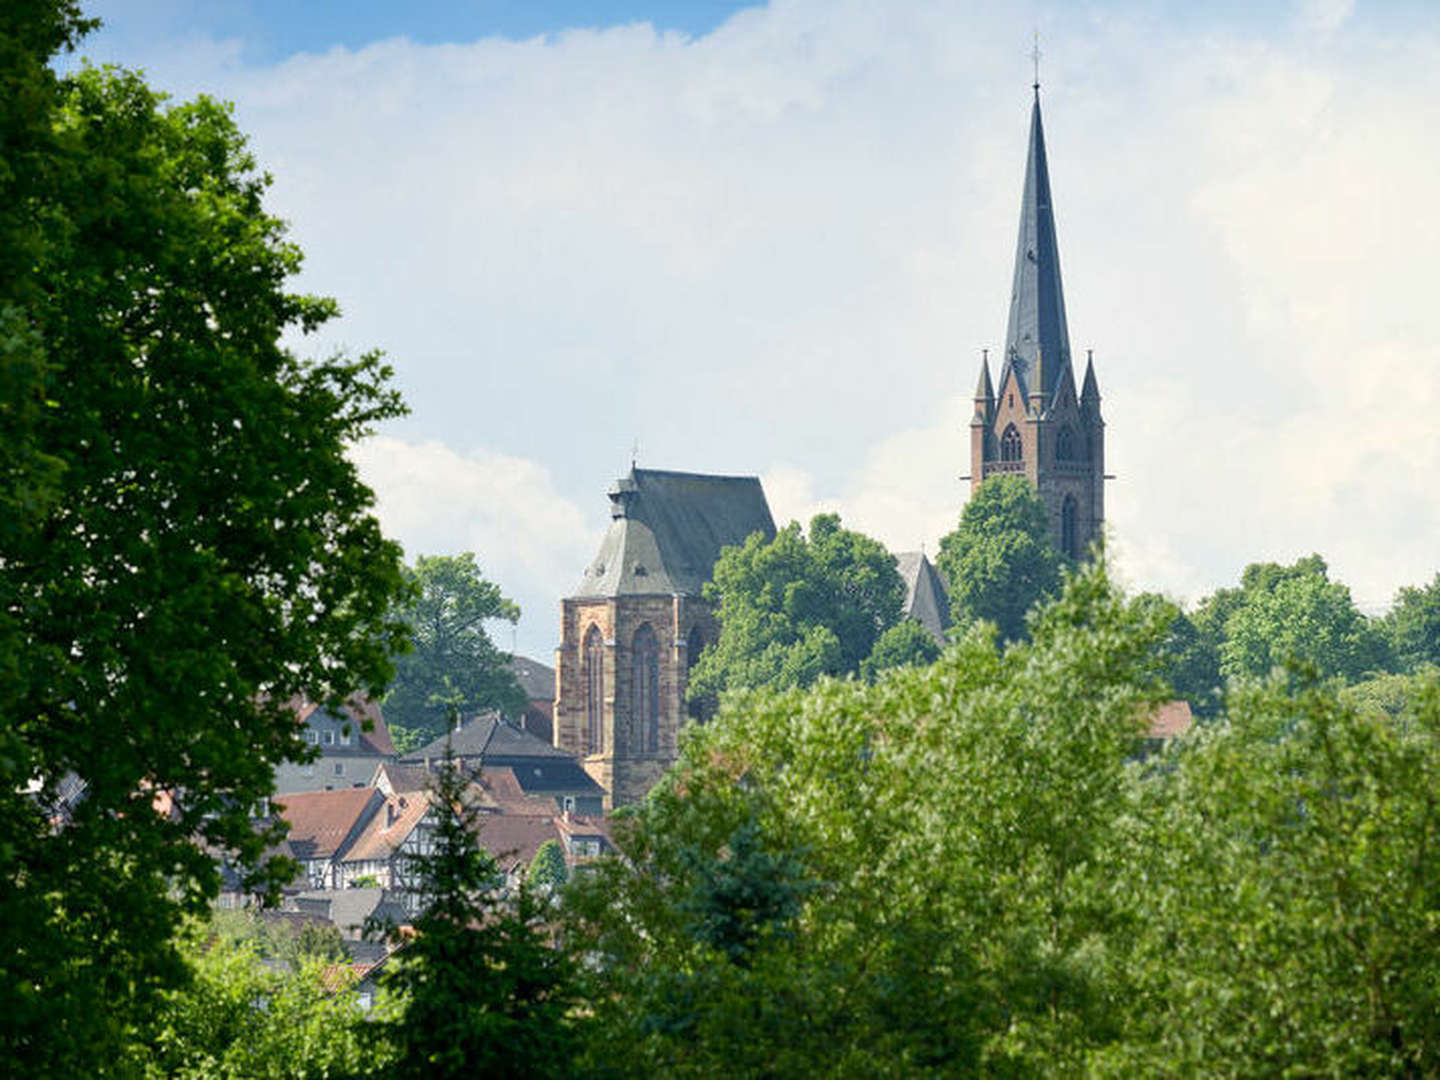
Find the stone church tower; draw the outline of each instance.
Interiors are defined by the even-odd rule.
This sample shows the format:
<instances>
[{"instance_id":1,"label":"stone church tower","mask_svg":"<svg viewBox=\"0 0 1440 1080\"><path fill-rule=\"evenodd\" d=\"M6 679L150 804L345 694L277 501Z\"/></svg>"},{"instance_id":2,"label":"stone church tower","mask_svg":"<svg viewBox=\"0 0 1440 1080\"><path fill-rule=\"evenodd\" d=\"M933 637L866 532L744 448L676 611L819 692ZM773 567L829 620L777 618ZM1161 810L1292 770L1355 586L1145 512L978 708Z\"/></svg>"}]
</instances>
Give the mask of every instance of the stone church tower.
<instances>
[{"instance_id":1,"label":"stone church tower","mask_svg":"<svg viewBox=\"0 0 1440 1080\"><path fill-rule=\"evenodd\" d=\"M1051 532L1058 547L1071 557L1081 556L1100 535L1103 521L1104 431L1097 380L1089 356L1078 396L1070 349L1037 83L1032 113L1008 326L998 386L992 383L988 355L982 361L971 425L971 494L988 477L1007 474L1024 475L1036 489L1049 512Z\"/></svg>"},{"instance_id":2,"label":"stone church tower","mask_svg":"<svg viewBox=\"0 0 1440 1080\"><path fill-rule=\"evenodd\" d=\"M702 592L723 546L742 544L755 531L772 540L776 530L758 478L717 476L634 468L608 491L613 521L574 595L561 601L561 643L556 652L555 746L577 755L589 775L607 791L606 809L639 801L677 757L677 732L686 719L685 694L690 666L719 633L718 622Z\"/></svg>"}]
</instances>

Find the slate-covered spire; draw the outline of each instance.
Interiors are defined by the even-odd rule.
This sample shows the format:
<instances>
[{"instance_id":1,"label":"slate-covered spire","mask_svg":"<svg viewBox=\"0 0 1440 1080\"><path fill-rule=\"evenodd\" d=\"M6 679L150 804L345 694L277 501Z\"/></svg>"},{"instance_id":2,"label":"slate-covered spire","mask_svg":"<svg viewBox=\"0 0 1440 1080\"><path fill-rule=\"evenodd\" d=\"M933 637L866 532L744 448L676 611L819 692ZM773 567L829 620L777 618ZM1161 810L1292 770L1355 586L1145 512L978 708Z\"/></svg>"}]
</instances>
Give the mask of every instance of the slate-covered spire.
<instances>
[{"instance_id":1,"label":"slate-covered spire","mask_svg":"<svg viewBox=\"0 0 1440 1080\"><path fill-rule=\"evenodd\" d=\"M1037 87L1032 111L1028 153L1014 271L1002 382L1011 368L1019 377L1021 393L1028 395L1038 390L1047 404L1053 399L1055 388L1064 371L1070 368L1070 349L1064 303L1059 258L1038 91ZM1045 369L1041 373L1037 358L1043 352ZM1042 385L1032 385L1039 378Z\"/></svg>"},{"instance_id":2,"label":"slate-covered spire","mask_svg":"<svg viewBox=\"0 0 1440 1080\"><path fill-rule=\"evenodd\" d=\"M988 350L984 350L982 357L982 367L977 383L974 400L975 409L974 418L971 424L982 424L987 423L994 406L995 396L988 361Z\"/></svg>"}]
</instances>

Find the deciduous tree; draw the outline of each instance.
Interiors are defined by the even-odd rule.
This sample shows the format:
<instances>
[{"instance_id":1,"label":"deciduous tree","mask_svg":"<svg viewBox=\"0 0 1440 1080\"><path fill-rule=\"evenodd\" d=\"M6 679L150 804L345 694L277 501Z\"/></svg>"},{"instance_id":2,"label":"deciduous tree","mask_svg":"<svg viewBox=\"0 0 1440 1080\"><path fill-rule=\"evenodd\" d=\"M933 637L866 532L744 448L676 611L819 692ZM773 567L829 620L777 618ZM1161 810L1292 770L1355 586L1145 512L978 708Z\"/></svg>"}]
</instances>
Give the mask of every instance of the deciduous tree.
<instances>
[{"instance_id":1,"label":"deciduous tree","mask_svg":"<svg viewBox=\"0 0 1440 1080\"><path fill-rule=\"evenodd\" d=\"M387 614L400 586L398 549L382 537L346 446L401 408L379 356L302 361L280 344L282 334L311 330L336 313L334 302L287 290L301 257L262 202L266 184L225 106L206 99L170 106L131 73L87 70L57 81L48 61L83 29L72 4L25 0L0 12L0 118L6 158L0 170L0 347L3 609L0 619L0 816L7 822L0 861L0 1062L39 1075L82 1075L116 1068L126 1031L153 1011L159 990L185 977L171 938L183 909L202 910L219 885L211 853L218 848L253 866L273 837L253 828L249 811L269 790L275 764L308 753L285 702L300 694L337 705L353 691L382 691L396 627Z\"/></svg>"},{"instance_id":2,"label":"deciduous tree","mask_svg":"<svg viewBox=\"0 0 1440 1080\"><path fill-rule=\"evenodd\" d=\"M1038 602L1058 594L1063 560L1050 535L1044 504L1029 483L1020 477L1004 476L987 479L965 505L957 528L942 538L936 564L948 583L952 615L958 625L981 619L995 623L1004 642L1026 637L1025 616Z\"/></svg>"},{"instance_id":3,"label":"deciduous tree","mask_svg":"<svg viewBox=\"0 0 1440 1080\"><path fill-rule=\"evenodd\" d=\"M505 654L495 647L485 627L488 620L516 621L521 613L517 605L503 596L498 586L484 578L471 552L456 556L422 556L405 572L413 593L396 611L396 617L414 629L410 649L396 658L396 676L384 704L387 722L401 750L417 747L443 734L452 708L464 714L492 708L517 716L528 703Z\"/></svg>"}]
</instances>

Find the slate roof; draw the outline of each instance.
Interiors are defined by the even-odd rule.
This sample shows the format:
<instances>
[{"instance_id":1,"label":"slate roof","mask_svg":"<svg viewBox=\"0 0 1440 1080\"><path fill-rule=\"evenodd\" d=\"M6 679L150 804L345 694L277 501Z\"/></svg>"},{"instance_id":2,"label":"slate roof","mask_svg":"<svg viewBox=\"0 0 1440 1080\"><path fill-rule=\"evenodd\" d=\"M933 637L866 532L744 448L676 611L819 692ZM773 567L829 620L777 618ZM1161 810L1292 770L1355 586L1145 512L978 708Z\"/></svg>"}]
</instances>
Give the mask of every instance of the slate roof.
<instances>
[{"instance_id":1,"label":"slate roof","mask_svg":"<svg viewBox=\"0 0 1440 1080\"><path fill-rule=\"evenodd\" d=\"M357 933L364 925L367 918L373 915L383 918L390 914L396 922L407 921L403 904L395 892L379 887L364 887L339 890L306 890L289 900L297 912L312 913L327 919L347 934Z\"/></svg>"},{"instance_id":2,"label":"slate roof","mask_svg":"<svg viewBox=\"0 0 1440 1080\"><path fill-rule=\"evenodd\" d=\"M527 697L533 701L553 701L555 697L555 683L556 673L554 668L527 657L516 655L511 658L511 668Z\"/></svg>"},{"instance_id":3,"label":"slate roof","mask_svg":"<svg viewBox=\"0 0 1440 1080\"><path fill-rule=\"evenodd\" d=\"M612 523L574 595L578 597L612 597L624 595L700 595L723 546L742 544L754 531L772 539L776 530L760 483L757 477L720 476L634 468L607 493L612 503Z\"/></svg>"},{"instance_id":4,"label":"slate roof","mask_svg":"<svg viewBox=\"0 0 1440 1080\"><path fill-rule=\"evenodd\" d=\"M573 759L569 754L534 735L506 722L496 712L488 712L463 725L457 730L441 736L420 749L410 753L401 759L403 763L412 763L442 760L446 753L447 742L454 757L461 759L504 757Z\"/></svg>"},{"instance_id":5,"label":"slate roof","mask_svg":"<svg viewBox=\"0 0 1440 1080\"><path fill-rule=\"evenodd\" d=\"M999 381L1002 392L1008 373L1015 372L1022 395L1041 390L1047 407L1070 364L1070 348L1061 277L1059 255L1039 99L1038 87L1032 109L1028 157L1022 199L1004 362Z\"/></svg>"},{"instance_id":6,"label":"slate roof","mask_svg":"<svg viewBox=\"0 0 1440 1080\"><path fill-rule=\"evenodd\" d=\"M371 778L370 786L376 787L389 794L400 794L425 791L431 787L431 779L429 771L421 764L403 764L392 761L383 761L378 764Z\"/></svg>"},{"instance_id":7,"label":"slate roof","mask_svg":"<svg viewBox=\"0 0 1440 1080\"><path fill-rule=\"evenodd\" d=\"M479 831L479 840L482 847L496 859L504 869L531 862L537 849L547 840L559 840L555 818L551 816L512 814L497 814L484 819Z\"/></svg>"},{"instance_id":8,"label":"slate roof","mask_svg":"<svg viewBox=\"0 0 1440 1080\"><path fill-rule=\"evenodd\" d=\"M904 612L907 617L915 619L942 645L945 640L945 633L951 623L948 597L940 573L922 552L904 552L896 555L897 567L907 589Z\"/></svg>"}]
</instances>

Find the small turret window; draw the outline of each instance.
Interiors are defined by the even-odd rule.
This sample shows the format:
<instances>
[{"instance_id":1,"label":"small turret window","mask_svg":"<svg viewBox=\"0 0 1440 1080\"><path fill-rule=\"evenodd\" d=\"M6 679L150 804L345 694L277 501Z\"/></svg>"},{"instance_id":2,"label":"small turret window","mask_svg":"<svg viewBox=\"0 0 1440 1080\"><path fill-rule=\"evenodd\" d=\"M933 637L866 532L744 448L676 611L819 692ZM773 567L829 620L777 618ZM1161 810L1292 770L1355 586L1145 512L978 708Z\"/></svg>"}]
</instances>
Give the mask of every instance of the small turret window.
<instances>
[{"instance_id":1,"label":"small turret window","mask_svg":"<svg viewBox=\"0 0 1440 1080\"><path fill-rule=\"evenodd\" d=\"M1021 435L1012 423L1006 427L1001 439L1001 461L1006 462L1017 462L1023 459L1023 444Z\"/></svg>"}]
</instances>

